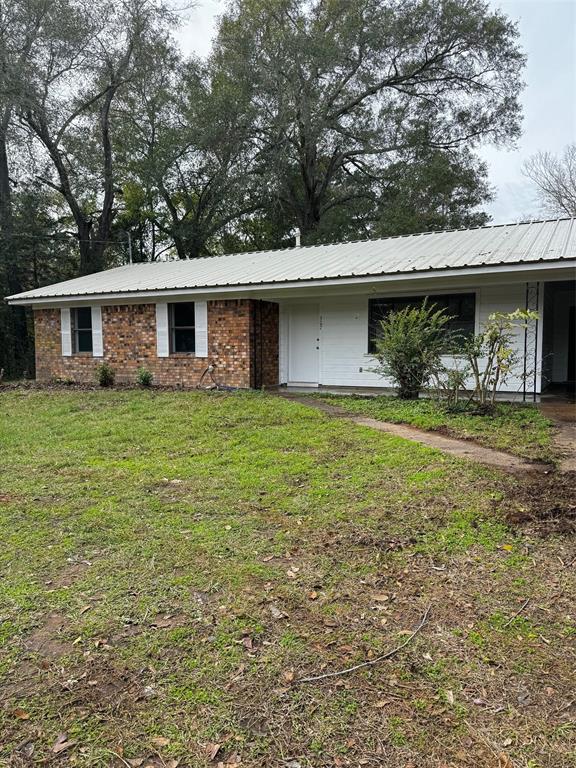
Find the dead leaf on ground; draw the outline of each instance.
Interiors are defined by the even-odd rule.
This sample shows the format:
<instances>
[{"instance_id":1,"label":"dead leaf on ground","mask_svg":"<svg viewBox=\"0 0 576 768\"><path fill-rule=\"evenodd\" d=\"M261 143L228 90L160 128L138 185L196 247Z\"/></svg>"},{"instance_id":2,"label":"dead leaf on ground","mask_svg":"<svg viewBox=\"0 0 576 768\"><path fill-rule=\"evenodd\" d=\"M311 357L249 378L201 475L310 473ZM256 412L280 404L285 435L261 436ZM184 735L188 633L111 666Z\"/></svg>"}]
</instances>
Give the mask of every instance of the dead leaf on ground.
<instances>
[{"instance_id":1,"label":"dead leaf on ground","mask_svg":"<svg viewBox=\"0 0 576 768\"><path fill-rule=\"evenodd\" d=\"M169 745L171 740L165 737L157 736L159 737L154 737L151 739L151 743L158 747L164 747Z\"/></svg>"},{"instance_id":2,"label":"dead leaf on ground","mask_svg":"<svg viewBox=\"0 0 576 768\"><path fill-rule=\"evenodd\" d=\"M68 740L67 733L64 732L59 734L51 749L52 753L58 754L68 749L76 744L76 741Z\"/></svg>"},{"instance_id":3,"label":"dead leaf on ground","mask_svg":"<svg viewBox=\"0 0 576 768\"><path fill-rule=\"evenodd\" d=\"M237 753L233 753L224 761L218 762L218 768L237 768L242 763L241 758Z\"/></svg>"},{"instance_id":4,"label":"dead leaf on ground","mask_svg":"<svg viewBox=\"0 0 576 768\"><path fill-rule=\"evenodd\" d=\"M173 617L167 616L169 617L159 618L150 623L152 627L161 628L171 628L174 622Z\"/></svg>"},{"instance_id":5,"label":"dead leaf on ground","mask_svg":"<svg viewBox=\"0 0 576 768\"><path fill-rule=\"evenodd\" d=\"M250 636L246 636L242 638L242 644L246 650L250 651L254 649L254 645L253 640Z\"/></svg>"},{"instance_id":6,"label":"dead leaf on ground","mask_svg":"<svg viewBox=\"0 0 576 768\"><path fill-rule=\"evenodd\" d=\"M274 605L270 605L269 608L271 614L274 619L281 619L285 617L285 614Z\"/></svg>"},{"instance_id":7,"label":"dead leaf on ground","mask_svg":"<svg viewBox=\"0 0 576 768\"><path fill-rule=\"evenodd\" d=\"M210 743L206 745L205 752L206 756L209 761L213 761L217 756L222 746L220 743Z\"/></svg>"}]
</instances>

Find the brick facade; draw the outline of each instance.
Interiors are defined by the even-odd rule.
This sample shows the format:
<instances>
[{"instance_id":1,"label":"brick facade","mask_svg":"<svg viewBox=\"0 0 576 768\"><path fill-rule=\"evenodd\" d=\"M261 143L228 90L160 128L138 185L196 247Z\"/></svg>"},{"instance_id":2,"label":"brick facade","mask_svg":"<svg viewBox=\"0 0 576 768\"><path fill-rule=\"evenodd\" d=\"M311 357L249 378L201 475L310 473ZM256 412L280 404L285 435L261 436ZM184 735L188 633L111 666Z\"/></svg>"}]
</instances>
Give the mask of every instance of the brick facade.
<instances>
[{"instance_id":1,"label":"brick facade","mask_svg":"<svg viewBox=\"0 0 576 768\"><path fill-rule=\"evenodd\" d=\"M102 324L104 355L101 359L88 354L62 356L61 345L60 309L39 309L34 311L36 356L36 377L38 381L48 382L60 379L93 384L97 366L104 360L114 369L117 383L135 383L137 369L142 366L153 372L155 384L193 387L197 385L203 372L211 362L214 366L214 377L219 384L243 388L278 385L278 304L245 299L208 301L208 357L197 358L189 354L172 354L168 357L158 357L156 347L156 309L154 303L102 306Z\"/></svg>"}]
</instances>

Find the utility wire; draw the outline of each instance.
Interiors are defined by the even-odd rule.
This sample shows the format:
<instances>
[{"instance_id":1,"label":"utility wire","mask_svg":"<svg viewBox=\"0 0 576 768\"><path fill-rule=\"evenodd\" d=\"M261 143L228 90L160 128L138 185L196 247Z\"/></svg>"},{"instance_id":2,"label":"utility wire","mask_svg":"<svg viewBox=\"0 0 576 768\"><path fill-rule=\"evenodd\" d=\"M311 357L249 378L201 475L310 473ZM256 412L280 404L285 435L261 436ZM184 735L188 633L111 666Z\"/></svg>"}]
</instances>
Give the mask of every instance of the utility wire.
<instances>
[{"instance_id":1,"label":"utility wire","mask_svg":"<svg viewBox=\"0 0 576 768\"><path fill-rule=\"evenodd\" d=\"M123 240L105 240L83 239L78 238L76 235L63 233L56 235L35 235L23 233L16 233L6 234L0 232L0 240L4 239L9 240L13 238L23 238L41 240L58 240L64 238L69 238L78 243L84 242L104 244L127 245Z\"/></svg>"}]
</instances>

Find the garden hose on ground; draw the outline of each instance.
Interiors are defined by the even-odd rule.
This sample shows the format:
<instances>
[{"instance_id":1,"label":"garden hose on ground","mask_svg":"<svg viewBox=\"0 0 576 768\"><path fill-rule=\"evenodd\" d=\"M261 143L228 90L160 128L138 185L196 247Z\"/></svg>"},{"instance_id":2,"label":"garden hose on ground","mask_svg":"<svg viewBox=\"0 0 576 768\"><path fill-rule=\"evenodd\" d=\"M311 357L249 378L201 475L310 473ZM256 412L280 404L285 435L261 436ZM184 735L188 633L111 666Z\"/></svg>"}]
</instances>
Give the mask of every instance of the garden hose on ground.
<instances>
[{"instance_id":1,"label":"garden hose on ground","mask_svg":"<svg viewBox=\"0 0 576 768\"><path fill-rule=\"evenodd\" d=\"M204 370L196 386L197 389L206 390L234 391L239 388L220 384L214 377L215 364L212 362ZM202 384L208 375L210 379L210 384Z\"/></svg>"}]
</instances>

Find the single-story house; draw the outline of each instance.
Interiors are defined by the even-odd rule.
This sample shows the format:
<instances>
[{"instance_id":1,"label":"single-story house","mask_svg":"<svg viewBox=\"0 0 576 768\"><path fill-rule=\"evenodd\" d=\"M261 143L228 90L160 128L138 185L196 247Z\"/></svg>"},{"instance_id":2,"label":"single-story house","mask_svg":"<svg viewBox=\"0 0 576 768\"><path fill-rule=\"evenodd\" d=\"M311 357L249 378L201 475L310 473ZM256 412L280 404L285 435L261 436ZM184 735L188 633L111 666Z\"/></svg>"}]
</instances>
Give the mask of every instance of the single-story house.
<instances>
[{"instance_id":1,"label":"single-story house","mask_svg":"<svg viewBox=\"0 0 576 768\"><path fill-rule=\"evenodd\" d=\"M209 365L218 384L255 389L283 384L312 387L389 387L373 370L373 334L384 313L430 297L438 306L446 307L455 318L452 324L466 334L476 332L491 313L526 308L538 311L539 319L516 334L516 344L529 377L518 375L507 382L507 390L534 397L549 386L565 386L575 380L576 322L575 312L576 219L560 219L257 252L218 256L193 260L131 264L7 297L9 304L30 305L35 312L36 378L44 382L56 379L93 381L96 364L106 360L116 372L117 382L135 382L138 367L150 369L157 384L195 386Z\"/></svg>"}]
</instances>

